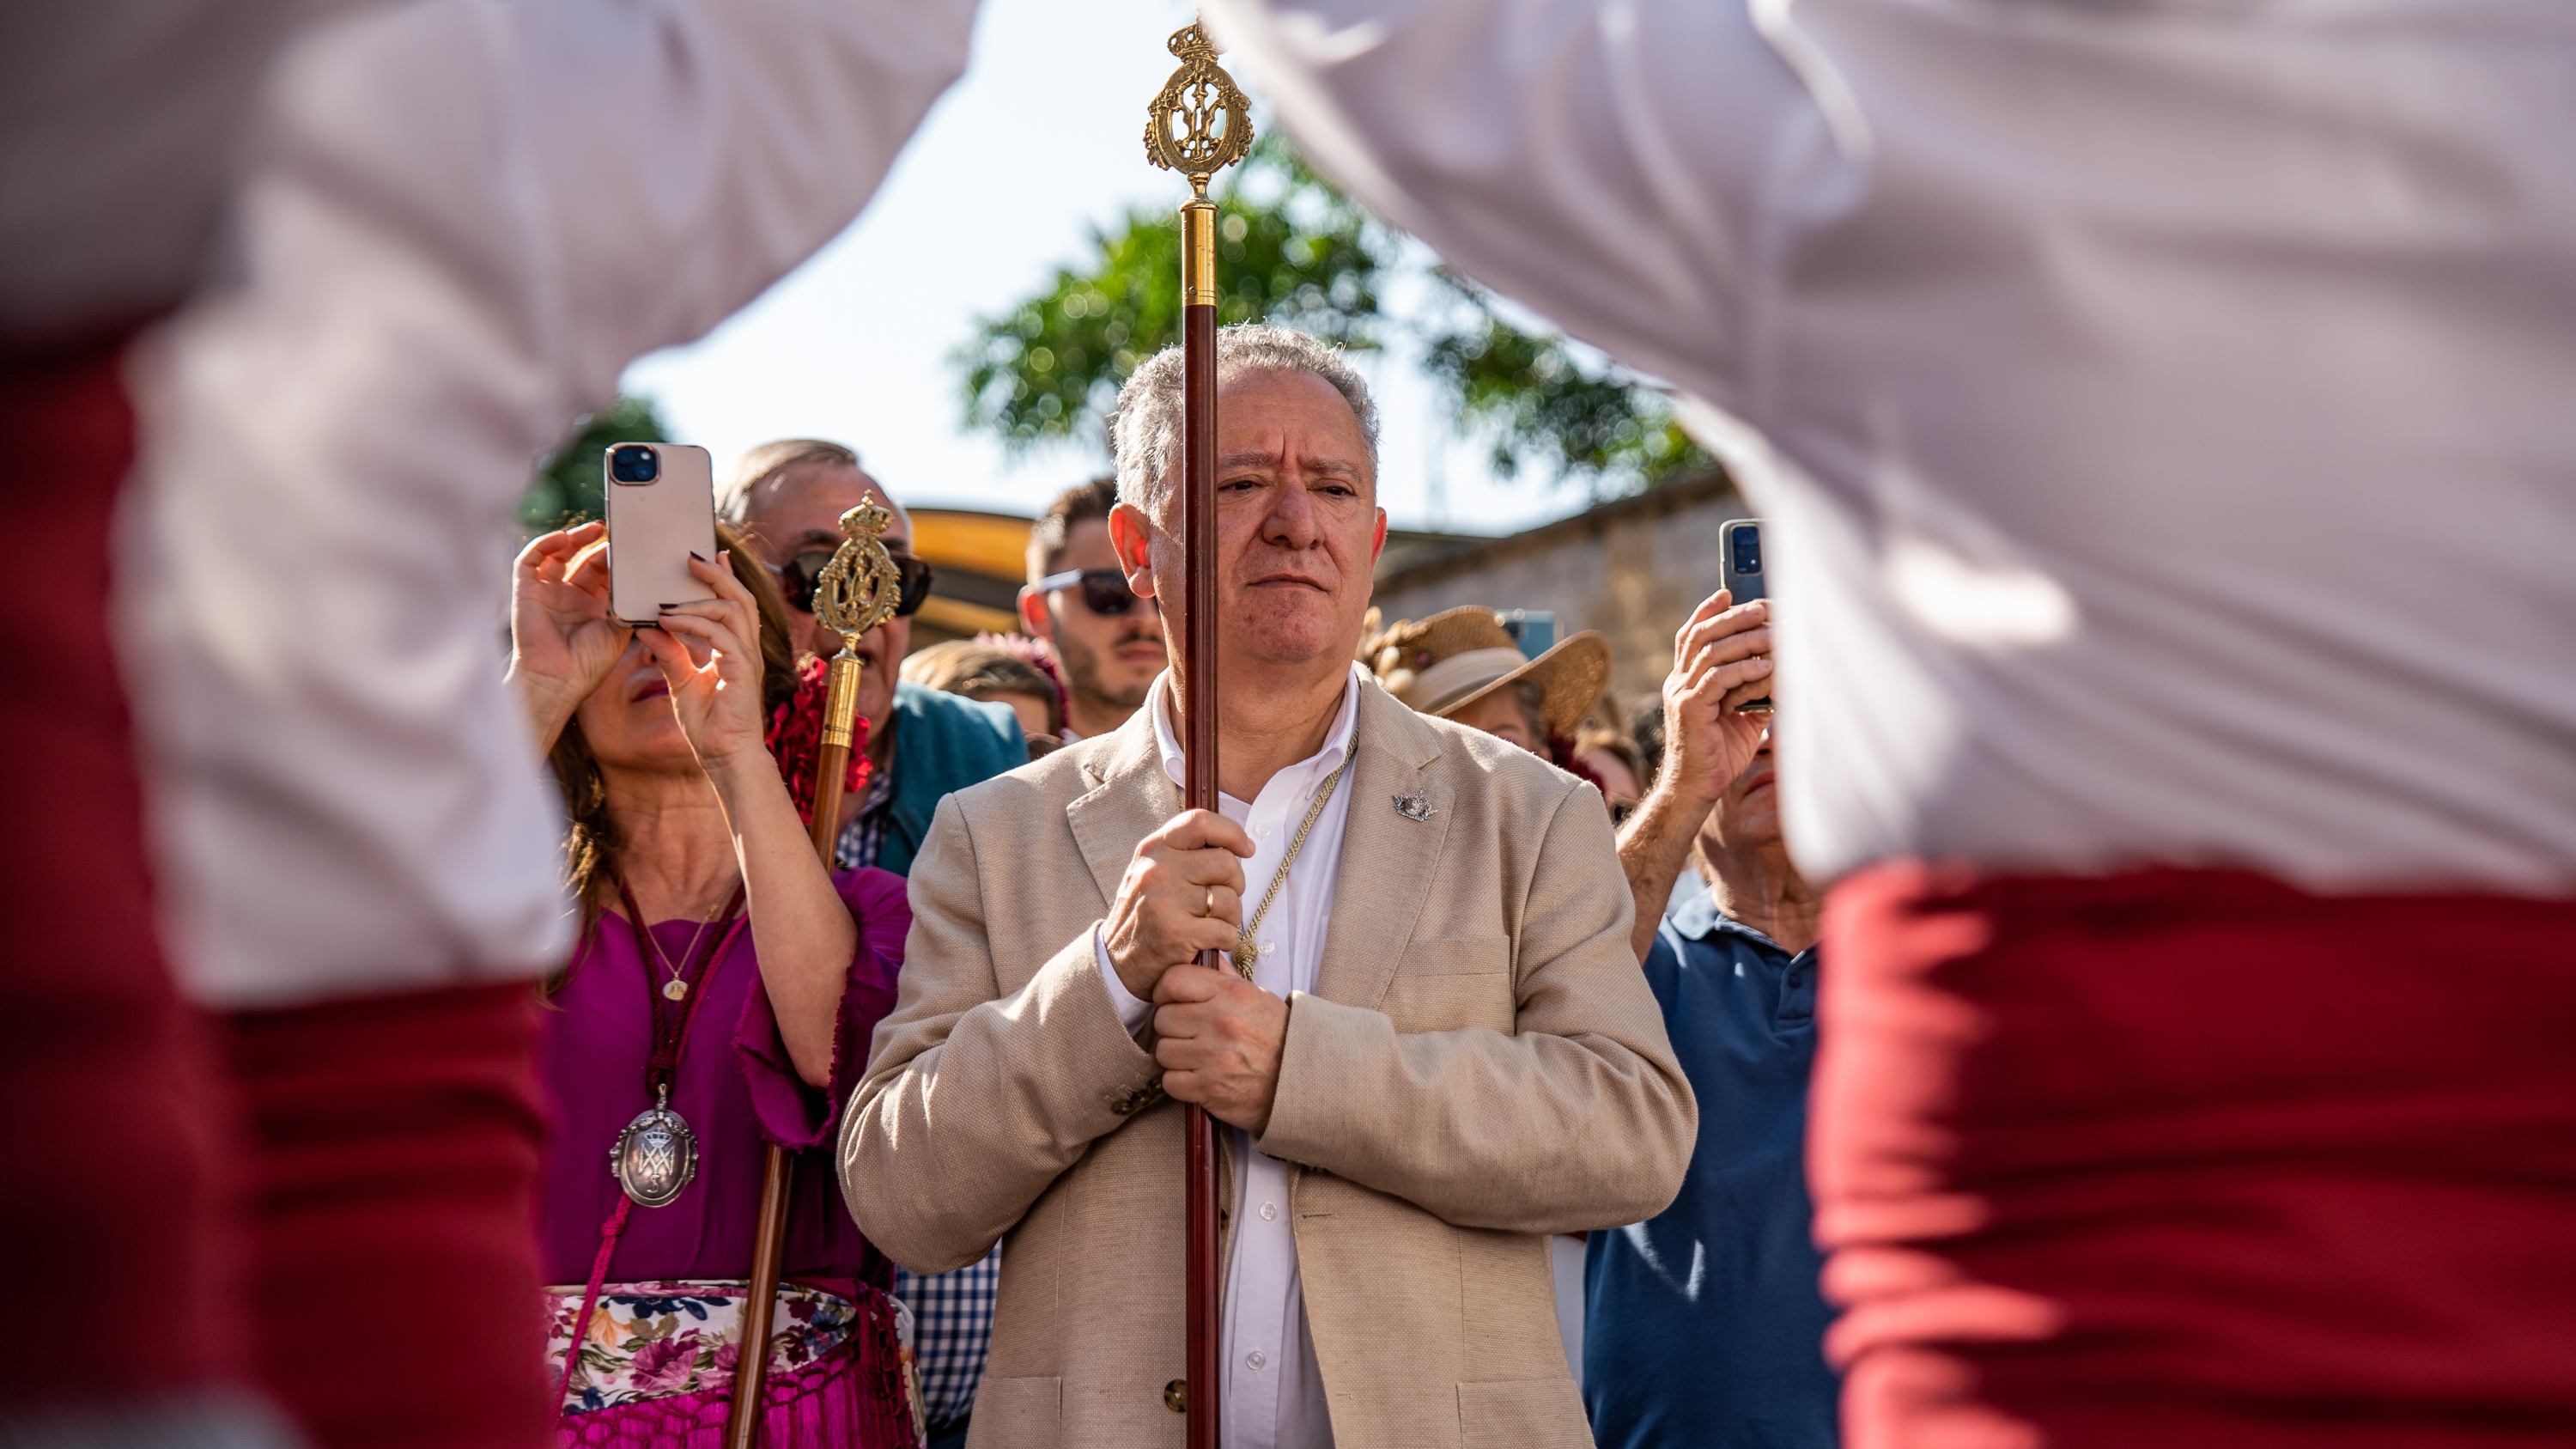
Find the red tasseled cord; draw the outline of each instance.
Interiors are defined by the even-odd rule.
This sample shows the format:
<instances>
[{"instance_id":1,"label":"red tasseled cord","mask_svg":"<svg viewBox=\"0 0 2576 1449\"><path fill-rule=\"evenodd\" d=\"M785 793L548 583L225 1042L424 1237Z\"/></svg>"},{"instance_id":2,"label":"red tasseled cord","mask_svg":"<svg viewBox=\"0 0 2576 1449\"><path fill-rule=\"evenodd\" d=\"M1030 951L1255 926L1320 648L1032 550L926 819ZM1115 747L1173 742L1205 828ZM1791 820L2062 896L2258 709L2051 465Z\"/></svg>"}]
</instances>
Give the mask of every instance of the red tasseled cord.
<instances>
[{"instance_id":1,"label":"red tasseled cord","mask_svg":"<svg viewBox=\"0 0 2576 1449\"><path fill-rule=\"evenodd\" d=\"M814 808L816 760L820 752L823 711L828 689L828 663L810 654L798 661L796 693L775 708L764 739L784 778L801 819L810 825ZM866 755L867 720L854 720L854 737L846 783L846 792L854 797L862 792L871 768Z\"/></svg>"}]
</instances>

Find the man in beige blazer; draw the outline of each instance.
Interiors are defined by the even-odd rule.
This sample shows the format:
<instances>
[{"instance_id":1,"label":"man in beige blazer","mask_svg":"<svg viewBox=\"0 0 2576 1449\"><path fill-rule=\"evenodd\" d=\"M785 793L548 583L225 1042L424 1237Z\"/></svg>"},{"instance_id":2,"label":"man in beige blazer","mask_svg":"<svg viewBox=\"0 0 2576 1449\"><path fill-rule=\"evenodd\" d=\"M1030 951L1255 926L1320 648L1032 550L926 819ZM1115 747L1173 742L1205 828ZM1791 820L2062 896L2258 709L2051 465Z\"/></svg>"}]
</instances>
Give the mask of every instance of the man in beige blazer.
<instances>
[{"instance_id":1,"label":"man in beige blazer","mask_svg":"<svg viewBox=\"0 0 2576 1449\"><path fill-rule=\"evenodd\" d=\"M1005 1239L990 1362L971 1420L972 1447L1180 1445L1183 1359L1182 1101L1203 1104L1219 1119L1226 1254L1224 1441L1231 1449L1589 1446L1590 1438L1557 1331L1545 1235L1629 1223L1659 1212L1677 1193L1695 1135L1695 1108L1629 944L1632 906L1599 794L1520 749L1405 708L1352 668L1385 519L1375 504L1375 416L1364 385L1335 352L1297 333L1247 326L1219 334L1220 815L1180 810L1171 677L1123 728L945 799L910 879L914 918L896 1011L880 1025L840 1143L843 1190L860 1225L895 1261L928 1274L971 1262ZM1170 351L1141 367L1122 394L1114 428L1122 500L1111 525L1121 564L1179 637L1175 499L1181 359ZM1248 941L1239 973L1198 967L1195 953Z\"/></svg>"}]
</instances>

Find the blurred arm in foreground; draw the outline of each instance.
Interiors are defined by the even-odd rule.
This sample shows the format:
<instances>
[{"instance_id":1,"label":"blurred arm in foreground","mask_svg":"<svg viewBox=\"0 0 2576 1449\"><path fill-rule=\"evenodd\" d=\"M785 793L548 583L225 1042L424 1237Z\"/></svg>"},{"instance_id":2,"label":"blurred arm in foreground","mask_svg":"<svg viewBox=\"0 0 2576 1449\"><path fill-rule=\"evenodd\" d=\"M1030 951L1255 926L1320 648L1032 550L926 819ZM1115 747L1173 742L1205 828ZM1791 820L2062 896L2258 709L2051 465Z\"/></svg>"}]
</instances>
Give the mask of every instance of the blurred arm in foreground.
<instances>
[{"instance_id":1,"label":"blurred arm in foreground","mask_svg":"<svg viewBox=\"0 0 2576 1449\"><path fill-rule=\"evenodd\" d=\"M969 0L428 0L351 9L298 35L267 82L232 216L232 276L178 314L137 370L144 443L119 569L125 665L133 684L177 975L202 1003L228 1014L231 1061L257 1151L252 1178L299 1185L258 1202L255 1291L265 1383L319 1442L340 1449L393 1433L530 1448L551 1442L529 1215L542 1127L527 980L562 959L572 932L554 852L561 833L527 722L506 691L499 617L528 465L643 352L700 336L830 239L857 213L930 103L964 66ZM372 1349L345 1328L350 1285L436 1281L456 1348L437 1379L351 1396Z\"/></svg>"},{"instance_id":2,"label":"blurred arm in foreground","mask_svg":"<svg viewBox=\"0 0 2576 1449\"><path fill-rule=\"evenodd\" d=\"M2566 669L2576 466L2576 154L2562 144L2576 11L2528 0L2123 5L1657 0L1210 0L1210 23L1318 166L1478 280L1710 406L1683 409L1766 521L1777 615L1779 812L1799 872L1830 891L1810 1158L1851 1438L2240 1444L2372 1421L2445 1446L2576 1427L2576 1326L2534 1283L2576 1280L2562 1221L2576 1172L2576 1081L2558 1063L2576 1018L2576 673ZM2402 923L2436 917L2480 954L2477 991L2427 962Z\"/></svg>"},{"instance_id":3,"label":"blurred arm in foreground","mask_svg":"<svg viewBox=\"0 0 2576 1449\"><path fill-rule=\"evenodd\" d=\"M527 974L562 954L567 929L549 863L556 834L532 744L506 697L490 601L504 591L527 466L579 413L606 403L633 357L702 335L847 225L931 102L962 69L973 6L776 0L594 4L437 3L367 10L310 31L289 50L272 85L239 215L240 280L190 306L163 340L147 383L146 506L128 554L128 621L155 766L184 974L211 1003L233 1006Z\"/></svg>"}]
</instances>

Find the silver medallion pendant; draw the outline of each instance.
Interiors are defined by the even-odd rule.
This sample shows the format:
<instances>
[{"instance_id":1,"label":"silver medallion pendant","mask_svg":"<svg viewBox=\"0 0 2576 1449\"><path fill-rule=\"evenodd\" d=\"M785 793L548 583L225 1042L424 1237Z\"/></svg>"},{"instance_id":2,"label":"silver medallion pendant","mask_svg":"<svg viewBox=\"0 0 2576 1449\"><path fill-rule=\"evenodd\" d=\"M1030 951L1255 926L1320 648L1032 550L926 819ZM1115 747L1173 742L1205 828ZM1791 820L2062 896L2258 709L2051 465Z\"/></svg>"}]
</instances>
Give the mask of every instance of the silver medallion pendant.
<instances>
[{"instance_id":1,"label":"silver medallion pendant","mask_svg":"<svg viewBox=\"0 0 2576 1449\"><path fill-rule=\"evenodd\" d=\"M628 1197L641 1207L656 1208L673 1202L693 1179L699 1151L694 1133L679 1115L668 1108L668 1088L663 1088L656 1106L638 1115L620 1133L610 1155L613 1174Z\"/></svg>"}]
</instances>

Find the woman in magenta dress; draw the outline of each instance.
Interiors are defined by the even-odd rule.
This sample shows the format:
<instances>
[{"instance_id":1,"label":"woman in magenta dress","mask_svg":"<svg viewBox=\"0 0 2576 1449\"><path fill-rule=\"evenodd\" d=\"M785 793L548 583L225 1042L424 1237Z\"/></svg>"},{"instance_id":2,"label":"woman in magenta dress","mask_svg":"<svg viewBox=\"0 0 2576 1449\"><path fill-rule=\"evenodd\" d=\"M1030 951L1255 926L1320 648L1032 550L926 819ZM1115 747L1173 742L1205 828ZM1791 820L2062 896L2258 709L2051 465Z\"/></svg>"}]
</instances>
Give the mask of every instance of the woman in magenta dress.
<instances>
[{"instance_id":1,"label":"woman in magenta dress","mask_svg":"<svg viewBox=\"0 0 2576 1449\"><path fill-rule=\"evenodd\" d=\"M691 569L719 598L667 608L659 628L625 629L610 616L596 524L535 539L520 555L513 583L513 681L565 794L568 874L585 929L565 971L550 986L541 1064L555 1113L540 1225L564 1445L719 1445L734 1374L767 1144L800 1148L770 1354L764 1441L774 1449L914 1444L901 1352L902 1311L887 1293L892 1268L850 1221L837 1190L830 1149L875 1024L891 1007L908 917L901 878L876 870L826 873L767 738L812 703L813 667L799 681L775 589L759 564L737 549Z\"/></svg>"}]
</instances>

